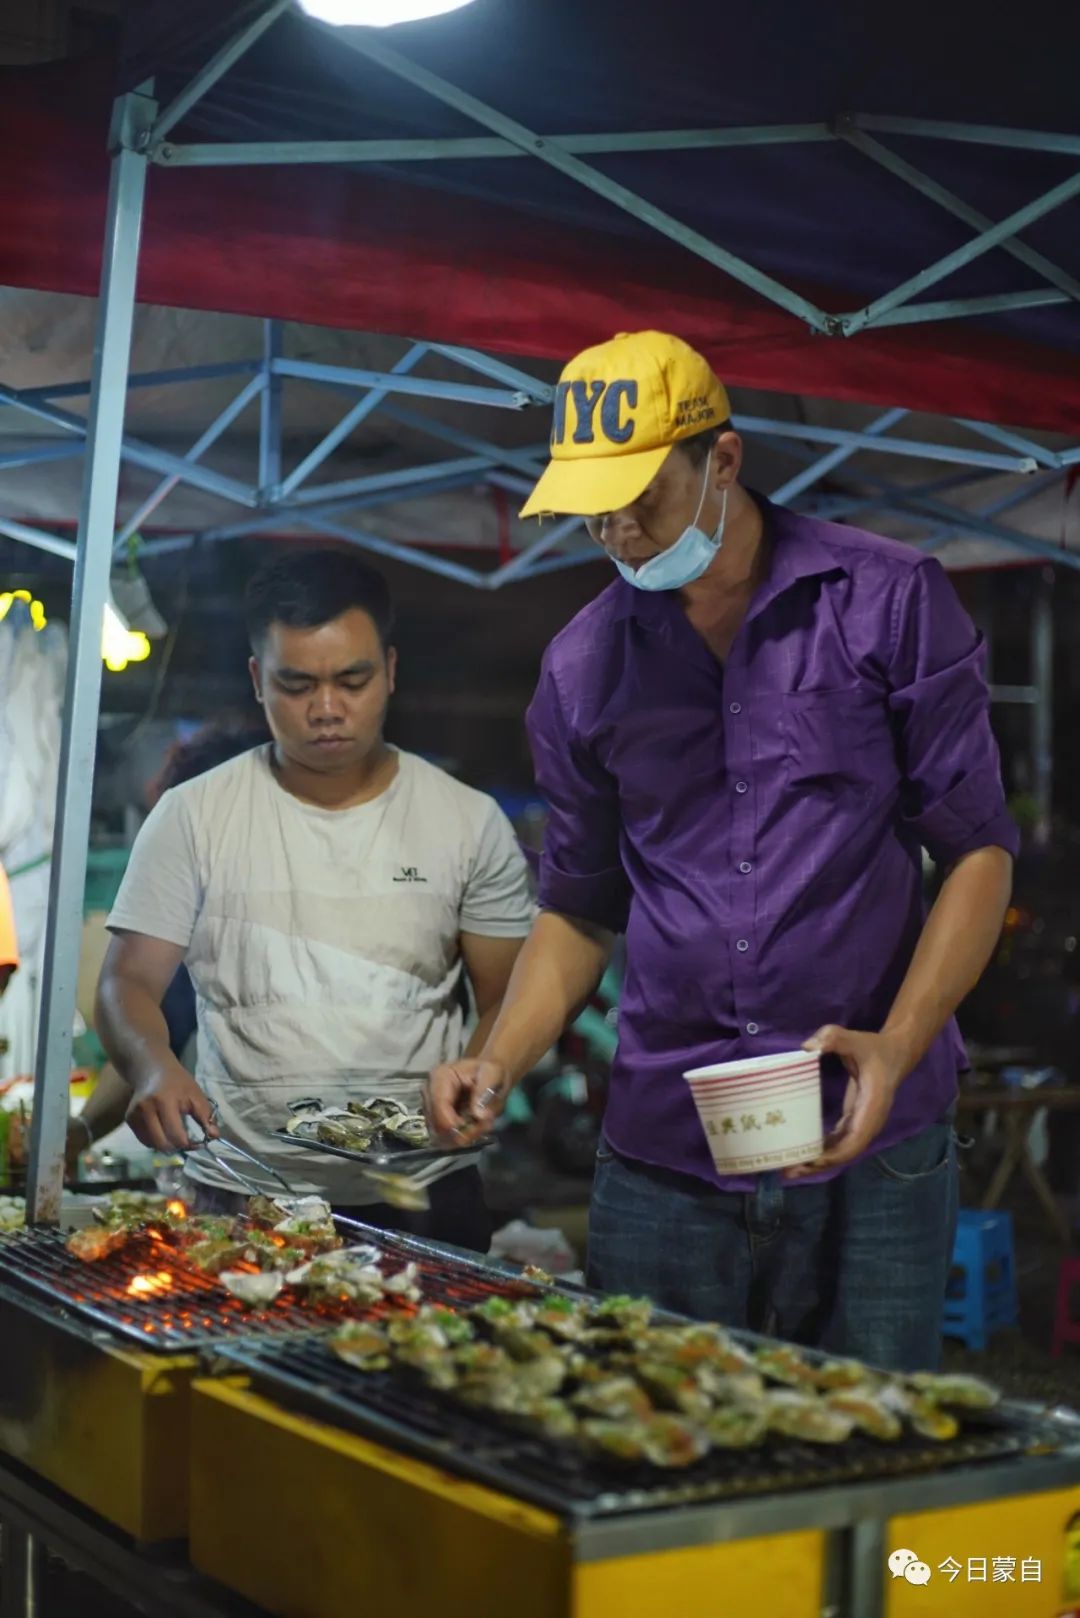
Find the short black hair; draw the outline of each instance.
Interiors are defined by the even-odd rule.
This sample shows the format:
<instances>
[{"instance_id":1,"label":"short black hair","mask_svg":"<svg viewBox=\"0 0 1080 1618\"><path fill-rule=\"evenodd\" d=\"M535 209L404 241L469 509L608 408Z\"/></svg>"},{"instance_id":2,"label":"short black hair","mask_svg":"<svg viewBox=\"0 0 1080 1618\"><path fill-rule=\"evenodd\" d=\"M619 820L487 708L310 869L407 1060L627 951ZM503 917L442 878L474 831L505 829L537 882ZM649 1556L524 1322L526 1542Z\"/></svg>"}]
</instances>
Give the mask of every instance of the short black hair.
<instances>
[{"instance_id":1,"label":"short black hair","mask_svg":"<svg viewBox=\"0 0 1080 1618\"><path fill-rule=\"evenodd\" d=\"M687 455L694 467L703 467L707 457L722 434L733 430L730 419L718 425L677 441L679 446Z\"/></svg>"},{"instance_id":2,"label":"short black hair","mask_svg":"<svg viewBox=\"0 0 1080 1618\"><path fill-rule=\"evenodd\" d=\"M315 628L332 621L353 608L366 612L374 623L384 652L391 643L394 627L394 610L387 582L381 572L350 550L331 548L290 550L259 570L249 582L245 596L245 614L252 651L259 653L272 623L278 622L296 628Z\"/></svg>"}]
</instances>

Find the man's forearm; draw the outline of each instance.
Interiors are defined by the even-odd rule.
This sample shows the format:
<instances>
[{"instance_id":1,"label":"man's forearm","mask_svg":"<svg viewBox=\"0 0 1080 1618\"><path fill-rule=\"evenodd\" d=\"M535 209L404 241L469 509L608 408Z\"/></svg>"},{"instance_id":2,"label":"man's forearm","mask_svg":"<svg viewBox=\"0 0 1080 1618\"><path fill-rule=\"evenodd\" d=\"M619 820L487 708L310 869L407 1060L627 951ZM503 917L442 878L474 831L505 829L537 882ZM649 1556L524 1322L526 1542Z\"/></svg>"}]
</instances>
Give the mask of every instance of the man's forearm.
<instances>
[{"instance_id":1,"label":"man's forearm","mask_svg":"<svg viewBox=\"0 0 1080 1618\"><path fill-rule=\"evenodd\" d=\"M907 973L882 1032L897 1045L903 1075L911 1071L982 974L999 937L1012 886L1012 859L1002 848L988 847L964 856L950 872L929 915Z\"/></svg>"},{"instance_id":2,"label":"man's forearm","mask_svg":"<svg viewBox=\"0 0 1080 1618\"><path fill-rule=\"evenodd\" d=\"M168 1024L160 1005L146 988L132 979L117 975L101 979L96 1006L96 1027L103 1046L122 1080L135 1091L170 1055Z\"/></svg>"},{"instance_id":3,"label":"man's forearm","mask_svg":"<svg viewBox=\"0 0 1080 1618\"><path fill-rule=\"evenodd\" d=\"M78 1122L88 1133L87 1145L91 1141L96 1141L111 1133L122 1124L132 1098L132 1089L111 1064L107 1064L102 1070L95 1088L78 1116Z\"/></svg>"},{"instance_id":4,"label":"man's forearm","mask_svg":"<svg viewBox=\"0 0 1080 1618\"><path fill-rule=\"evenodd\" d=\"M487 1038L472 1051L503 1066L515 1084L550 1049L599 983L612 951L615 936L599 928L546 910L539 916L516 961L507 990Z\"/></svg>"}]
</instances>

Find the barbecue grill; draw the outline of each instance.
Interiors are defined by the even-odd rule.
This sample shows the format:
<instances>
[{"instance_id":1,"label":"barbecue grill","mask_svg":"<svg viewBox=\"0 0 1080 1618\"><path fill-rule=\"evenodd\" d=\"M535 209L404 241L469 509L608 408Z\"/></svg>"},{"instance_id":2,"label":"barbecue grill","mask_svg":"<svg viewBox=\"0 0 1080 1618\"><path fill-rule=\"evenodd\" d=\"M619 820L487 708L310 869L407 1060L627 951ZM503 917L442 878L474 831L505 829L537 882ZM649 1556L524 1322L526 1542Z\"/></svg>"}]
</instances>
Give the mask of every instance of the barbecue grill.
<instances>
[{"instance_id":1,"label":"barbecue grill","mask_svg":"<svg viewBox=\"0 0 1080 1618\"><path fill-rule=\"evenodd\" d=\"M377 1610L469 1618L512 1610L516 1618L608 1618L661 1618L684 1607L741 1618L760 1610L778 1618L819 1618L832 1607L839 1618L873 1618L934 1610L926 1590L887 1579L887 1551L954 1533L957 1559L1011 1553L1045 1562L1047 1582L1059 1575L1066 1525L1080 1507L1080 1423L1011 1403L966 1420L962 1437L943 1446L910 1435L888 1446L858 1436L837 1447L772 1440L759 1451L714 1453L684 1472L618 1466L523 1430L490 1411L468 1408L401 1372L363 1373L334 1356L321 1333L250 1338L220 1347L215 1367L228 1378L196 1381L193 1398L192 1556L196 1566L275 1613L334 1618L354 1613L360 1595ZM504 1292L507 1275L410 1241L427 1287L428 1268ZM1002 1618L1048 1618L1047 1589L1015 1587ZM948 1618L986 1618L986 1592L951 1589Z\"/></svg>"},{"instance_id":2,"label":"barbecue grill","mask_svg":"<svg viewBox=\"0 0 1080 1618\"><path fill-rule=\"evenodd\" d=\"M205 1276L181 1266L174 1251L149 1237L139 1238L98 1263L86 1263L67 1251L65 1235L49 1227L8 1232L0 1241L0 1451L25 1464L140 1541L183 1537L187 1526L189 1393L200 1353L249 1336L268 1339L330 1327L352 1314L378 1315L382 1307L306 1305L285 1293L266 1309L248 1310ZM438 1249L350 1224L348 1235L379 1244L391 1270L412 1260L422 1264L425 1294L452 1306L476 1302L492 1294L534 1291L511 1273L447 1259Z\"/></svg>"}]
</instances>

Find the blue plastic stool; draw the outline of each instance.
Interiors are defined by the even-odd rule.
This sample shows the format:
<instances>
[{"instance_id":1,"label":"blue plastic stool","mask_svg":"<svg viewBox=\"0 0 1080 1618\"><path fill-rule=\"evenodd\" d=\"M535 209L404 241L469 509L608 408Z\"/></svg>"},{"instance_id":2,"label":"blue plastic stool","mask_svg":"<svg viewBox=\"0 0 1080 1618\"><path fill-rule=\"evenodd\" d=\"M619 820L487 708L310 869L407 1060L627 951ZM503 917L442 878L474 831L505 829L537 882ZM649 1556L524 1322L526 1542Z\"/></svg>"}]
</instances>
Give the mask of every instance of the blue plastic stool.
<instances>
[{"instance_id":1,"label":"blue plastic stool","mask_svg":"<svg viewBox=\"0 0 1080 1618\"><path fill-rule=\"evenodd\" d=\"M1006 1212L960 1209L941 1329L945 1336L960 1338L970 1349L984 1350L990 1335L1001 1328L1018 1324L1018 1309L1012 1217Z\"/></svg>"}]
</instances>

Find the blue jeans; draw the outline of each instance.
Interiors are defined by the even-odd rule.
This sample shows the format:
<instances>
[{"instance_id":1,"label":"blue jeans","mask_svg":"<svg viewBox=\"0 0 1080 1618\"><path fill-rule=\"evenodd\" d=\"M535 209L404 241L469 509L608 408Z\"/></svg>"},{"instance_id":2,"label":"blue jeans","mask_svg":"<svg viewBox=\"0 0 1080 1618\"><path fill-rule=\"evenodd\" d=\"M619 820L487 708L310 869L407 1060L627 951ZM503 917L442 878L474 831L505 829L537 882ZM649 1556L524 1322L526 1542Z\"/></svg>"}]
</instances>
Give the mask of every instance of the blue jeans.
<instances>
[{"instance_id":1,"label":"blue jeans","mask_svg":"<svg viewBox=\"0 0 1080 1618\"><path fill-rule=\"evenodd\" d=\"M956 1225L957 1185L955 1135L947 1119L880 1154L861 1161L829 1183L789 1186L776 1174L762 1174L753 1193L722 1192L695 1178L619 1157L605 1142L599 1151L589 1221L588 1282L603 1291L647 1295L663 1308L859 1358L872 1365L895 1370L934 1369L939 1362L941 1314Z\"/></svg>"}]
</instances>

